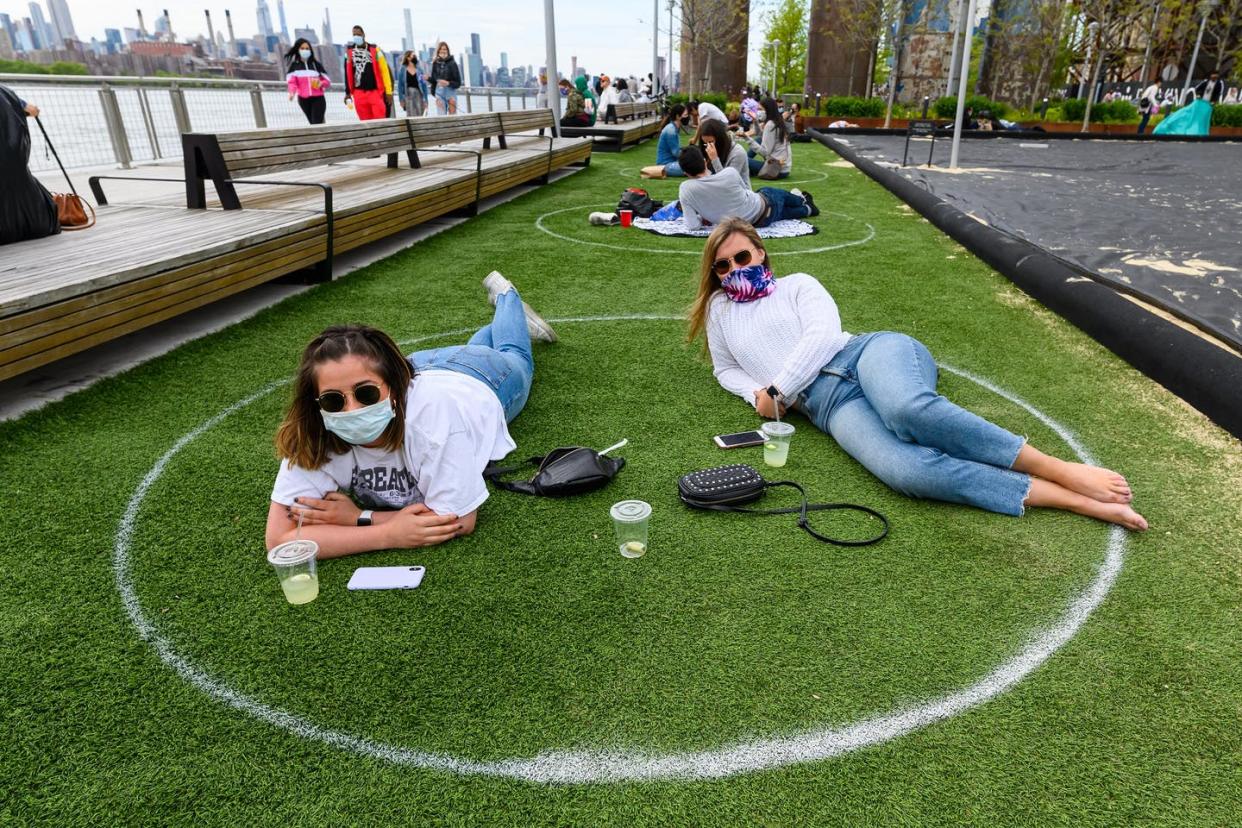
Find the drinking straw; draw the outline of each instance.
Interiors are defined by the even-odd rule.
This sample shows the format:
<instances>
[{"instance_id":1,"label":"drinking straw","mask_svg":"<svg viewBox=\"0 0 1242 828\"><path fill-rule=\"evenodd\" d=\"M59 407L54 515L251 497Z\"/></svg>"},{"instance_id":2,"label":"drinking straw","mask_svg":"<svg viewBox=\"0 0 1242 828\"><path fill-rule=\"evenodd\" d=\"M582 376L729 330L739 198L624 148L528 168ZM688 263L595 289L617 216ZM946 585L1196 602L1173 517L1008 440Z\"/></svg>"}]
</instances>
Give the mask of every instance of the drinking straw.
<instances>
[{"instance_id":1,"label":"drinking straw","mask_svg":"<svg viewBox=\"0 0 1242 828\"><path fill-rule=\"evenodd\" d=\"M624 437L621 441L599 452L599 455L602 456L612 451L623 447L628 444L628 439Z\"/></svg>"}]
</instances>

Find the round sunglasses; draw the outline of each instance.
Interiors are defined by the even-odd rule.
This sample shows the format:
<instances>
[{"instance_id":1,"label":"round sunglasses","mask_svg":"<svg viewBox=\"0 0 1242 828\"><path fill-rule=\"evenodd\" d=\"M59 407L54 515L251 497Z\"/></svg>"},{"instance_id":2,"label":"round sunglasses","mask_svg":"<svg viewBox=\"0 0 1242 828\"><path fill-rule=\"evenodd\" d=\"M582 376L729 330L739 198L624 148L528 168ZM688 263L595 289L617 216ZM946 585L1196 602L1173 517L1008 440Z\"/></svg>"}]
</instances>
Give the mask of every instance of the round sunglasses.
<instances>
[{"instance_id":1,"label":"round sunglasses","mask_svg":"<svg viewBox=\"0 0 1242 828\"><path fill-rule=\"evenodd\" d=\"M718 259L713 262L712 267L715 273L720 276L728 274L734 264L738 267L746 267L752 262L755 251L748 249L744 249L730 257Z\"/></svg>"},{"instance_id":2,"label":"round sunglasses","mask_svg":"<svg viewBox=\"0 0 1242 828\"><path fill-rule=\"evenodd\" d=\"M378 403L382 397L382 391L378 384L370 383L365 383L355 387L352 392L344 392L333 390L325 392L316 398L319 405L322 410L329 413L337 413L345 409L347 401L347 396L352 396L360 405L369 406Z\"/></svg>"}]
</instances>

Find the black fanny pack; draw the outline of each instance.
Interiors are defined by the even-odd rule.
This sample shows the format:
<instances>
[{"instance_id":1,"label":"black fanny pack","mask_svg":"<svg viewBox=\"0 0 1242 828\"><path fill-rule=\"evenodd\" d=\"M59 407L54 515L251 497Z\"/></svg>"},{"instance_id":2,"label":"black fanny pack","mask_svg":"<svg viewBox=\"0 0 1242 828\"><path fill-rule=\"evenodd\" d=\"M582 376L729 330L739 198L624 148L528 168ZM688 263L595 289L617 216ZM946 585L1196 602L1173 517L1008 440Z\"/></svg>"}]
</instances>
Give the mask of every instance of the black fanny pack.
<instances>
[{"instance_id":1,"label":"black fanny pack","mask_svg":"<svg viewBox=\"0 0 1242 828\"><path fill-rule=\"evenodd\" d=\"M820 541L843 546L863 546L876 543L887 535L889 528L888 520L881 513L868 507L844 503L810 503L802 486L792 481L767 482L751 465L735 464L698 471L684 475L678 480L678 494L683 503L694 508L762 515L798 513L798 526ZM807 515L808 511L851 510L863 513L880 521L883 527L874 537L859 540L833 538L818 533L809 526ZM761 498L768 489L781 486L793 487L801 494L801 506L766 510L742 508L742 504L751 503Z\"/></svg>"},{"instance_id":2,"label":"black fanny pack","mask_svg":"<svg viewBox=\"0 0 1242 828\"><path fill-rule=\"evenodd\" d=\"M517 466L500 467L493 463L488 465L483 472L484 478L499 488L514 492L538 496L561 497L593 491L602 487L612 480L625 465L625 459L607 457L592 449L583 447L565 447L556 449L545 456L531 458ZM536 474L528 481L509 482L500 478L530 464L539 466Z\"/></svg>"}]
</instances>

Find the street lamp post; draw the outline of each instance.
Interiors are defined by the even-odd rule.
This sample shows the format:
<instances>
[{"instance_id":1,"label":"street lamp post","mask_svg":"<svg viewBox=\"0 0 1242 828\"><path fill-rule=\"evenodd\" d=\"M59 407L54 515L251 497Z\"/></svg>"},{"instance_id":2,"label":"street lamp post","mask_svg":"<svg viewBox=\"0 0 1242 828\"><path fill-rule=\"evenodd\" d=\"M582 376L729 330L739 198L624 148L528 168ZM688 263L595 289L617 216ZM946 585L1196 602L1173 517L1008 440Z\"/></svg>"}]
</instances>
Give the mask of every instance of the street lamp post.
<instances>
[{"instance_id":1,"label":"street lamp post","mask_svg":"<svg viewBox=\"0 0 1242 828\"><path fill-rule=\"evenodd\" d=\"M950 169L956 169L958 161L961 135L963 124L969 72L971 47L973 38L972 26L976 10L976 0L969 0L962 59L959 65L962 69L959 79L956 113L951 150Z\"/></svg>"},{"instance_id":2,"label":"street lamp post","mask_svg":"<svg viewBox=\"0 0 1242 828\"><path fill-rule=\"evenodd\" d=\"M1218 0L1207 0L1203 5L1203 16L1190 63L1187 69L1186 79L1179 98L1179 103L1184 104L1186 95L1191 83L1196 66L1204 33L1209 15L1215 8Z\"/></svg>"},{"instance_id":3,"label":"street lamp post","mask_svg":"<svg viewBox=\"0 0 1242 828\"><path fill-rule=\"evenodd\" d=\"M547 74L547 99L553 115L552 134L556 137L560 137L560 120L561 116L560 93L558 85L559 75L557 68L554 11L554 0L545 0L545 39Z\"/></svg>"},{"instance_id":4,"label":"street lamp post","mask_svg":"<svg viewBox=\"0 0 1242 828\"><path fill-rule=\"evenodd\" d=\"M653 51L652 80L653 94L658 92L660 84L658 58L658 22L660 9L659 4L660 0L653 0ZM639 90L634 90L632 94L637 94Z\"/></svg>"}]
</instances>

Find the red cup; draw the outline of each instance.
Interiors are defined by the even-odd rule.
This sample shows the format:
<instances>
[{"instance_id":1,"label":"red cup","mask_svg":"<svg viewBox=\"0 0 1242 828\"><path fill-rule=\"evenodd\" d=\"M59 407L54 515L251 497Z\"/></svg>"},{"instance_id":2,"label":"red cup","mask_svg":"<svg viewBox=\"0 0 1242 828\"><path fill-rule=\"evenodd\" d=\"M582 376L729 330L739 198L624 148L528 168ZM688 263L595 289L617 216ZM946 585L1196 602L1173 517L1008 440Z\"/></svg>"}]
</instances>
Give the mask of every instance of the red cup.
<instances>
[{"instance_id":1,"label":"red cup","mask_svg":"<svg viewBox=\"0 0 1242 828\"><path fill-rule=\"evenodd\" d=\"M631 210L619 210L620 222L620 226L624 228L632 227L633 211Z\"/></svg>"}]
</instances>

